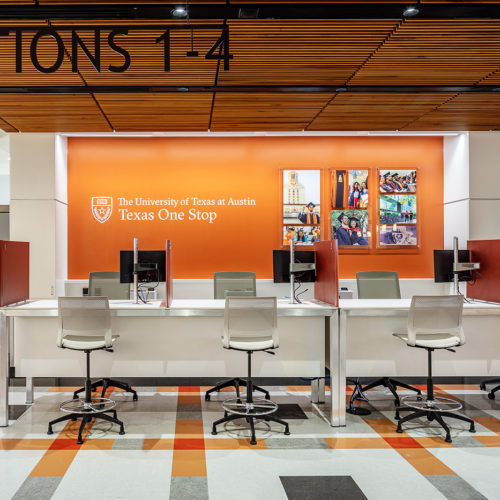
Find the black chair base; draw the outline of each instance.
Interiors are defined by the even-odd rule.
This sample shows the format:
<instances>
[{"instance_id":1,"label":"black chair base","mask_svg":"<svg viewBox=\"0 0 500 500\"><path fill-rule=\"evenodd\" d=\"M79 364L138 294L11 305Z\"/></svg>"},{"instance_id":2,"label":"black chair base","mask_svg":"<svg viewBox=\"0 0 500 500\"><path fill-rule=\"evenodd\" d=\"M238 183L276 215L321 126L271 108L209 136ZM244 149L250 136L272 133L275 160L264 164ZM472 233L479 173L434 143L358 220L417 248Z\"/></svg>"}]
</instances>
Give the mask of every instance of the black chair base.
<instances>
[{"instance_id":1,"label":"black chair base","mask_svg":"<svg viewBox=\"0 0 500 500\"><path fill-rule=\"evenodd\" d=\"M210 400L210 394L214 392L220 392L221 389L228 387L235 387L237 397L240 397L240 386L247 387L247 380L242 378L234 378L219 382L212 388L206 391L205 396L205 400L208 401ZM253 385L253 390L260 392L264 394L266 399L270 399L270 395L268 391L258 386Z\"/></svg>"},{"instance_id":2,"label":"black chair base","mask_svg":"<svg viewBox=\"0 0 500 500\"><path fill-rule=\"evenodd\" d=\"M91 422L94 419L101 419L116 424L120 426L119 435L124 435L125 434L123 422L118 419L116 410L113 409L102 412L73 413L57 418L49 422L47 434L53 434L52 426L57 423L69 420L75 421L79 419L82 419L78 435L77 444L83 444L82 434L86 424ZM113 416L108 415L107 412L111 412Z\"/></svg>"},{"instance_id":3,"label":"black chair base","mask_svg":"<svg viewBox=\"0 0 500 500\"><path fill-rule=\"evenodd\" d=\"M138 400L137 392L127 383L112 379L108 378L104 378L92 383L91 386L92 392L97 392L97 388L102 386L101 397L105 398L104 397L106 392L108 388L113 387L121 389L125 392L132 393L133 395L133 402ZM78 394L85 391L85 386L73 392L73 399L78 399Z\"/></svg>"},{"instance_id":4,"label":"black chair base","mask_svg":"<svg viewBox=\"0 0 500 500\"><path fill-rule=\"evenodd\" d=\"M391 392L395 399L395 405L398 406L400 405L400 400L396 388L398 387L413 391L420 395L422 391L410 385L394 379L388 377L384 377L375 380L364 387L359 388L361 393L362 393L376 387L382 386L387 388Z\"/></svg>"},{"instance_id":5,"label":"black chair base","mask_svg":"<svg viewBox=\"0 0 500 500\"><path fill-rule=\"evenodd\" d=\"M443 419L443 417L452 418L464 421L470 424L469 432L474 433L476 432L475 428L475 424L473 420L462 415L451 412L430 410L417 410L408 415L403 418L400 418L399 412L404 411L412 411L410 407L403 406L396 408L396 420L398 420L397 431L399 433L403 433L402 424L411 420L425 416L430 421L436 420L446 432L445 442L451 443L452 441L449 428Z\"/></svg>"},{"instance_id":6,"label":"black chair base","mask_svg":"<svg viewBox=\"0 0 500 500\"><path fill-rule=\"evenodd\" d=\"M492 384L499 383L500 381L499 377L498 379L494 379L486 380L480 383L480 389L484 391L486 391L486 384ZM495 398L495 393L499 391L500 391L500 385L499 385L495 387L488 393L488 398L492 400L496 399Z\"/></svg>"},{"instance_id":7,"label":"black chair base","mask_svg":"<svg viewBox=\"0 0 500 500\"><path fill-rule=\"evenodd\" d=\"M255 433L255 426L254 421L259 420L270 421L278 423L285 427L284 435L290 435L289 428L289 424L282 420L277 417L271 415L249 416L244 416L236 414L228 414L228 412L225 412L225 416L217 421L213 422L212 435L217 435L216 426L223 423L235 420L244 418L249 423L251 431L251 436L250 445L256 445L257 443Z\"/></svg>"}]
</instances>

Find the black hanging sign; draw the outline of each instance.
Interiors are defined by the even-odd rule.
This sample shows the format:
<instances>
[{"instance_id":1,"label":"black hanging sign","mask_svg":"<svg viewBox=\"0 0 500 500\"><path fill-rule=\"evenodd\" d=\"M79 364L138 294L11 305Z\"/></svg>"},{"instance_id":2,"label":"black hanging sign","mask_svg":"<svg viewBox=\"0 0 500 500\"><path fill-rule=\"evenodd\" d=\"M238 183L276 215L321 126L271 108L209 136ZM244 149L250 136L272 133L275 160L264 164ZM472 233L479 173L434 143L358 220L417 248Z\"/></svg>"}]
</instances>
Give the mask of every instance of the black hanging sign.
<instances>
[{"instance_id":1,"label":"black hanging sign","mask_svg":"<svg viewBox=\"0 0 500 500\"><path fill-rule=\"evenodd\" d=\"M0 37L15 36L15 73L22 73L25 68L23 64L23 46L30 34L29 51L31 63L35 69L42 73L48 74L58 72L63 62L66 51L71 58L72 72L79 72L80 55L86 57L97 72L101 72L101 52L102 46L101 33L109 31L107 38L107 47L121 58L121 64L109 64L106 69L110 72L117 73L122 73L128 70L132 64L131 53L121 45L122 41L132 30L164 32L160 35L151 39L158 47L160 51L163 47L163 71L169 72L171 68L170 54L172 46L172 42L170 34L171 30L191 30L191 33L200 30L221 31L220 35L205 55L206 60L221 60L225 71L229 70L229 62L233 57L229 50L229 29L227 25L216 24L206 25L187 24L175 25L131 25L119 26L115 25L107 26L71 26L41 27L25 26L0 29ZM38 45L42 39L51 39L55 50L55 59L51 65L45 65L40 62ZM84 31L94 33L94 53L89 49L78 33ZM71 47L65 47L61 32L71 32ZM199 54L191 50L185 55L192 57Z\"/></svg>"}]
</instances>

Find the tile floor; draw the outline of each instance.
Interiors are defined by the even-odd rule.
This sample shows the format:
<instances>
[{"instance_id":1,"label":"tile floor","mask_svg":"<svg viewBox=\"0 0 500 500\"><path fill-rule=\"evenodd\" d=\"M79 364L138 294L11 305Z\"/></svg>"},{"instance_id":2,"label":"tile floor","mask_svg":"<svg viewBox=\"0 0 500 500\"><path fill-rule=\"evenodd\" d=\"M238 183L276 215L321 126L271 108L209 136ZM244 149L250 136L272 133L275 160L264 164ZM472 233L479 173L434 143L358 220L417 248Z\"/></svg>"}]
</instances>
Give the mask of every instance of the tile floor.
<instances>
[{"instance_id":1,"label":"tile floor","mask_svg":"<svg viewBox=\"0 0 500 500\"><path fill-rule=\"evenodd\" d=\"M474 385L442 385L438 391L464 403L465 413L476 421L476 434L468 433L468 424L450 420L453 443L445 443L442 428L421 419L408 423L403 434L397 434L391 396L382 390L368 392L372 414L363 417L347 415L347 427L331 428L308 399L307 386L269 387L272 399L280 404L279 416L290 423L291 436L284 436L281 425L264 422L257 424L257 446L249 445L249 431L244 421L235 421L220 427L218 435L211 435L211 423L222 416L221 401L231 396L225 392L215 395L209 403L204 400L204 387L138 387L139 401L134 403L129 395L117 391L110 394L117 402L118 416L124 421L126 434L120 437L116 426L103 421L90 425L83 445L76 445L78 422L55 424L53 436L46 435L48 421L60 416L59 403L71 397L72 387L37 387L34 406L25 406L23 388L11 388L10 427L0 428L0 499L127 499L158 498L176 500L237 500L401 499L500 499L500 401L489 400L484 392Z\"/></svg>"}]
</instances>

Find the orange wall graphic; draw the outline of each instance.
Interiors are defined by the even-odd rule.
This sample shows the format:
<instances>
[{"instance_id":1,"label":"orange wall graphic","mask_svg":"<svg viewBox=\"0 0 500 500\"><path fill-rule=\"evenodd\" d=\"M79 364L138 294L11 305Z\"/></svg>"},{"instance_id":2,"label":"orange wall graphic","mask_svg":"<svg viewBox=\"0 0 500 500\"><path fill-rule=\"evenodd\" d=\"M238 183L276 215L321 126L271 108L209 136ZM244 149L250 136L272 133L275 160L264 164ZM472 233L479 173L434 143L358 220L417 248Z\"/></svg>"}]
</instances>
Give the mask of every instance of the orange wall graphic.
<instances>
[{"instance_id":1,"label":"orange wall graphic","mask_svg":"<svg viewBox=\"0 0 500 500\"><path fill-rule=\"evenodd\" d=\"M172 240L174 278L200 279L213 277L215 270L252 270L261 278L272 278L272 250L280 247L282 241L280 179L280 169L327 168L419 169L420 248L406 251L371 249L369 253L339 255L340 278L354 278L357 271L378 269L395 270L404 278L428 278L433 276L433 248L443 248L443 168L442 139L435 137L251 137L239 138L212 137L208 138L68 138L68 275L70 279L87 278L90 271L119 270L119 250L132 249L132 238L138 237L141 250L163 249L166 239ZM327 234L327 202L322 205L322 235ZM322 185L325 201L328 186Z\"/></svg>"}]
</instances>

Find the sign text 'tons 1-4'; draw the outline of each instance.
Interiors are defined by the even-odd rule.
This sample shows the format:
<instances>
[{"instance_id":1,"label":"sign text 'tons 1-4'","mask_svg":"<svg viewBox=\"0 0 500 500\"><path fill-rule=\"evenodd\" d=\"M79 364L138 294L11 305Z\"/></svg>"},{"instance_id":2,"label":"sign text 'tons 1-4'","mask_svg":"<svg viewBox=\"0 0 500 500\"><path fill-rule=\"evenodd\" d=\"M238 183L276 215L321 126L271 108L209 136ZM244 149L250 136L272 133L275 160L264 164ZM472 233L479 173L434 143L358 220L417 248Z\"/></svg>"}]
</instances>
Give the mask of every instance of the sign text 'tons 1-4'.
<instances>
[{"instance_id":1,"label":"sign text 'tons 1-4'","mask_svg":"<svg viewBox=\"0 0 500 500\"><path fill-rule=\"evenodd\" d=\"M35 69L46 74L54 73L60 69L66 55L70 55L72 72L79 72L80 57L86 58L97 72L102 71L101 56L103 50L109 50L116 56L116 60L106 66L105 70L115 73L122 73L128 70L133 62L132 57L134 38L127 38L133 30L152 32L151 44L163 53L163 72L171 71L171 50L173 42L171 35L172 30L190 30L191 50L186 52L186 57L198 57L198 52L192 49L195 39L194 32L201 30L221 33L203 58L223 61L223 70L229 70L229 60L233 58L229 51L229 27L222 25L182 25L160 26L144 25L139 26L90 27L82 26L47 28L20 27L0 29L0 37L15 37L15 72L20 73L27 68L22 54L28 41L30 61ZM47 63L47 49L49 42L53 56ZM141 41L141 52L144 52L144 42ZM6 41L0 38L0 46ZM127 48L124 47L124 41L128 41ZM83 32L90 34L83 36Z\"/></svg>"}]
</instances>

